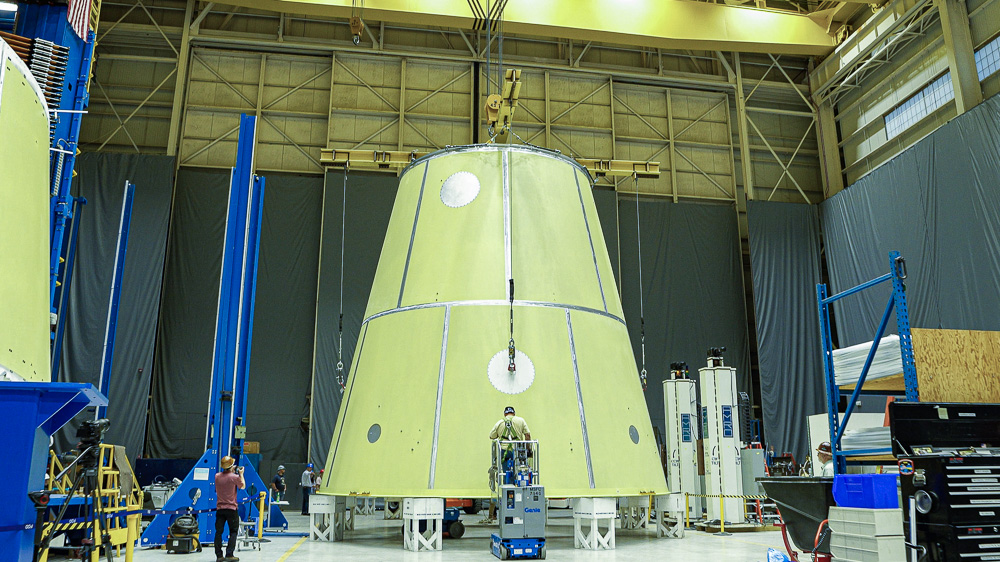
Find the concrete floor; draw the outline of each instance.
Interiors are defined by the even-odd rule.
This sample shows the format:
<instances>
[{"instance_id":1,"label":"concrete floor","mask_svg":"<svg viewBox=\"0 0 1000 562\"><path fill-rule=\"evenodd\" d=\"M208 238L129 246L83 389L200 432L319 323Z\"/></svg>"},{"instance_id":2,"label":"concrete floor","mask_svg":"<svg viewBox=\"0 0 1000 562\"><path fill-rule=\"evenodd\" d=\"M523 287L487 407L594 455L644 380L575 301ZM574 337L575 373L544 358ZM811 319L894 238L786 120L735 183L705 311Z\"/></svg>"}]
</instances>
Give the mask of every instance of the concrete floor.
<instances>
[{"instance_id":1,"label":"concrete floor","mask_svg":"<svg viewBox=\"0 0 1000 562\"><path fill-rule=\"evenodd\" d=\"M274 537L259 550L244 550L237 552L242 562L308 562L334 559L368 561L395 561L430 562L450 560L497 560L489 552L489 537L494 527L476 524L483 516L462 515L462 520L466 525L466 535L460 539L444 539L443 551L414 553L402 550L401 521L384 521L380 512L373 516L359 516L354 531L348 531L344 542L333 543L311 541L302 537ZM654 531L618 530L616 534L617 549L610 551L586 551L573 549L572 519L570 510L551 510L547 531L547 560L629 560L648 559L710 560L732 562L764 562L769 546L783 550L780 532L740 533L724 537L693 531L688 531L683 539L656 539ZM202 553L183 556L152 549L137 551L135 559L141 561L187 562L216 560L210 546ZM306 532L309 526L306 517L286 512L291 531Z\"/></svg>"}]
</instances>

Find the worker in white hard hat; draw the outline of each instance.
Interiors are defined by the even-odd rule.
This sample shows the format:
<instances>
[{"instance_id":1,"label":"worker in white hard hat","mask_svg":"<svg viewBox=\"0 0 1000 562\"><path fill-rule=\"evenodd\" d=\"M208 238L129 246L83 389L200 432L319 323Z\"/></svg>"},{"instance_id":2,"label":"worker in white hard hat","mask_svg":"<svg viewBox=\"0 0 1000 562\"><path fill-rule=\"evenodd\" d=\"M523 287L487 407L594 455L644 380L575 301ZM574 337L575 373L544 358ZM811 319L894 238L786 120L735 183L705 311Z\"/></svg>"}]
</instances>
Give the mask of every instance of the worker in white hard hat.
<instances>
[{"instance_id":1,"label":"worker in white hard hat","mask_svg":"<svg viewBox=\"0 0 1000 562\"><path fill-rule=\"evenodd\" d=\"M275 501L281 501L284 499L284 495L286 488L285 477L284 479L285 467L279 464L277 472L270 485L270 489L272 490Z\"/></svg>"},{"instance_id":2,"label":"worker in white hard hat","mask_svg":"<svg viewBox=\"0 0 1000 562\"><path fill-rule=\"evenodd\" d=\"M302 508L301 515L309 515L309 496L314 485L313 463L308 463L301 476L300 483L302 490Z\"/></svg>"},{"instance_id":3,"label":"worker in white hard hat","mask_svg":"<svg viewBox=\"0 0 1000 562\"><path fill-rule=\"evenodd\" d=\"M220 463L222 470L215 475L215 485L217 500L214 546L217 562L238 562L239 558L234 555L236 540L239 528L239 520L237 498L238 490L246 488L243 475L244 467L235 467L235 459L230 456L224 456ZM225 556L223 556L222 544L223 530L228 524L229 536Z\"/></svg>"}]
</instances>

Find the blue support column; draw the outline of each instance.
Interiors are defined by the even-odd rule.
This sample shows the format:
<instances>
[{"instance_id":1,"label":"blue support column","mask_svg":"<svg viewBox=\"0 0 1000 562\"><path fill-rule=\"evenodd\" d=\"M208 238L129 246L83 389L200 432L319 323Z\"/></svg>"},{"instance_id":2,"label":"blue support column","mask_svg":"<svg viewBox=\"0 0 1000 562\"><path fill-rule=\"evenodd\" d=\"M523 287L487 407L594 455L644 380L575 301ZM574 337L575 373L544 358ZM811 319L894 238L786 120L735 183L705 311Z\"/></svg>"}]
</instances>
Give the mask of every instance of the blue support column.
<instances>
[{"instance_id":1,"label":"blue support column","mask_svg":"<svg viewBox=\"0 0 1000 562\"><path fill-rule=\"evenodd\" d=\"M87 204L86 198L79 197L74 199L73 210L73 219L64 244L66 248L66 257L59 276L63 281L57 288L58 306L56 310L57 318L56 328L53 334L51 365L51 377L53 381L57 381L60 366L62 346L64 339L66 324L66 317L64 313L67 309L75 262L81 211L83 205Z\"/></svg>"},{"instance_id":2,"label":"blue support column","mask_svg":"<svg viewBox=\"0 0 1000 562\"><path fill-rule=\"evenodd\" d=\"M119 308L123 277L126 260L127 248L135 185L126 180L124 191L112 284L110 294L100 378L99 390L110 399L110 387ZM94 420L106 417L106 405L97 409Z\"/></svg>"},{"instance_id":3,"label":"blue support column","mask_svg":"<svg viewBox=\"0 0 1000 562\"><path fill-rule=\"evenodd\" d=\"M919 401L919 392L913 352L911 330L904 282L906 278L905 262L898 252L894 251L889 253L890 267L893 278L893 297L895 301L897 328L900 340L900 347L906 395L906 401Z\"/></svg>"},{"instance_id":4,"label":"blue support column","mask_svg":"<svg viewBox=\"0 0 1000 562\"><path fill-rule=\"evenodd\" d=\"M216 335L206 437L206 450L191 472L170 498L164 508L168 510L191 508L209 510L215 507L214 478L225 455L240 458L245 432L247 399L259 241L264 195L264 179L253 174L253 161L256 127L256 117L242 115L236 165L232 171L216 325ZM140 547L164 545L173 516L160 515L156 517L142 535ZM267 485L249 463L243 463L247 490L239 492L238 500L256 499L259 493L267 491ZM200 537L203 544L215 541L214 512L206 512L200 518ZM271 510L270 527L287 528L287 522L279 510ZM240 509L242 519L258 517L256 505L243 505Z\"/></svg>"},{"instance_id":5,"label":"blue support column","mask_svg":"<svg viewBox=\"0 0 1000 562\"><path fill-rule=\"evenodd\" d=\"M824 379L826 385L828 416L828 427L831 438L831 447L834 453L835 472L842 472L846 465L842 468L843 458L838 455L836 449L833 445L839 422L839 404L840 394L839 387L835 382L833 359L832 337L829 310L830 304L827 300L827 288L825 284L817 284L817 299L819 311L820 334L823 357Z\"/></svg>"},{"instance_id":6,"label":"blue support column","mask_svg":"<svg viewBox=\"0 0 1000 562\"><path fill-rule=\"evenodd\" d=\"M251 202L247 224L247 236L254 241L252 250L248 247L245 257L246 282L241 292L241 304L240 331L244 336L245 345L238 345L236 357L237 375L234 385L235 390L233 404L233 428L243 428L240 432L245 432L246 422L250 364L250 345L252 341L254 308L259 252L259 237L262 217L265 177L254 176L251 191ZM239 452L242 453L243 436L233 440L238 442Z\"/></svg>"},{"instance_id":7,"label":"blue support column","mask_svg":"<svg viewBox=\"0 0 1000 562\"><path fill-rule=\"evenodd\" d=\"M10 491L0 503L0 550L3 560L14 560L18 562L33 561L36 514L27 492L44 490L44 479L48 456L49 437L86 407L106 405L108 400L91 385L80 383L39 383L0 381L0 409L4 414L5 421L4 430L0 432L0 448L4 453L4 462L0 463L0 479Z\"/></svg>"},{"instance_id":8,"label":"blue support column","mask_svg":"<svg viewBox=\"0 0 1000 562\"><path fill-rule=\"evenodd\" d=\"M88 84L95 39L93 32L89 32L88 39L83 46L83 53L79 68L71 92L72 103L67 136L61 138L58 133L62 130L58 125L55 143L60 146L54 147L69 153L57 153L62 165L55 167L53 181L51 224L52 228L50 264L50 289L51 299L50 306L55 312L55 290L58 279L59 265L63 250L63 235L68 220L72 218L70 209L74 198L70 195L78 144L82 115L89 102ZM58 112L52 118L58 118Z\"/></svg>"}]
</instances>

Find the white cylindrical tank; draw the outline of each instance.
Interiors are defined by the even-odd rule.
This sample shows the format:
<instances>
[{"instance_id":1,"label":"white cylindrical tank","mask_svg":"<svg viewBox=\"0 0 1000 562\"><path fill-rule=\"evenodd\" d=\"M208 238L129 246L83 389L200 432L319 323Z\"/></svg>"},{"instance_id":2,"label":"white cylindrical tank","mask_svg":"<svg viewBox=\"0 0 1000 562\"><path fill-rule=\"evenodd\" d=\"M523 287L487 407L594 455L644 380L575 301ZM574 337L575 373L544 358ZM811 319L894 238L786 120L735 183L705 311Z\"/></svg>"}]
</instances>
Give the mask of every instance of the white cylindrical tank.
<instances>
[{"instance_id":1,"label":"white cylindrical tank","mask_svg":"<svg viewBox=\"0 0 1000 562\"><path fill-rule=\"evenodd\" d=\"M697 444L699 416L697 409L697 383L690 379L669 379L663 381L664 404L668 466L668 488L673 493L679 492L698 495L703 493L698 471ZM702 497L690 497L688 501L688 511L691 519L696 520L702 517Z\"/></svg>"},{"instance_id":2,"label":"white cylindrical tank","mask_svg":"<svg viewBox=\"0 0 1000 562\"><path fill-rule=\"evenodd\" d=\"M710 366L699 369L701 396L705 467L706 495L743 495L741 459L740 450L742 445L739 430L740 426L736 384L736 369L722 365L721 358L709 358ZM740 498L726 498L721 502L724 513L724 520L728 523L744 523L744 500ZM706 508L708 521L723 519L720 510L720 498L707 498Z\"/></svg>"}]
</instances>

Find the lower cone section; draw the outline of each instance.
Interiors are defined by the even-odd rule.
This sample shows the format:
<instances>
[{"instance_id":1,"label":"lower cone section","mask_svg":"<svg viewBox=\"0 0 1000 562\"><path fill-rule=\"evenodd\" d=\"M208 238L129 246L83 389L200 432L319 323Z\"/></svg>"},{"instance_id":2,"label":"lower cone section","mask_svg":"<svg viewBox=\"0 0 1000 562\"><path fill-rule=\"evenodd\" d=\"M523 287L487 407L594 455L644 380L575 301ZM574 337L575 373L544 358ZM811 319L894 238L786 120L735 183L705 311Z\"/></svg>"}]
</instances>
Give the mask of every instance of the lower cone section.
<instances>
[{"instance_id":1,"label":"lower cone section","mask_svg":"<svg viewBox=\"0 0 1000 562\"><path fill-rule=\"evenodd\" d=\"M505 340L505 306L451 305L399 312L370 321L361 333L355 368L367 376L354 378L345 394L343 422L338 426L322 492L339 495L365 494L388 497L489 497L488 472L490 465L489 431L509 404L528 422L532 438L539 441L540 480L551 497L623 496L665 492L664 480L646 408L635 376L621 367L634 361L628 347L617 344L628 337L624 324L593 312L526 306L514 308L520 341L516 375L507 373L507 351L496 344ZM491 379L488 365L498 352L503 358ZM494 385L511 390L522 390L513 396L499 391Z\"/></svg>"}]
</instances>

